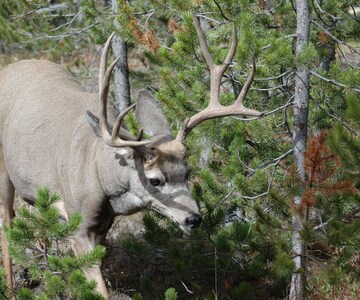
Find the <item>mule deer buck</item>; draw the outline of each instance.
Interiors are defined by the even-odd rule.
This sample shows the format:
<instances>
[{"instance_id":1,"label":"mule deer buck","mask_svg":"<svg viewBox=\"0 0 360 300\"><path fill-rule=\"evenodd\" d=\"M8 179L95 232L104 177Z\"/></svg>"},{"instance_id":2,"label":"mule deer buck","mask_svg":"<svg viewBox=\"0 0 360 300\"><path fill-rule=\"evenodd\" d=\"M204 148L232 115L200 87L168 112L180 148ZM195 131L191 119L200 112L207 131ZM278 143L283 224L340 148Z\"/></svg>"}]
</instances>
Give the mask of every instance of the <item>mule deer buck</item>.
<instances>
[{"instance_id":1,"label":"mule deer buck","mask_svg":"<svg viewBox=\"0 0 360 300\"><path fill-rule=\"evenodd\" d=\"M242 103L254 78L255 68L254 64L239 96L233 105L223 107L219 101L221 79L236 51L237 43L235 27L231 47L223 65L216 65L213 61L197 17L193 16L202 51L210 70L211 81L209 106L185 121L176 138L172 137L169 124L156 100L145 90L139 92L135 114L138 122L152 138L142 141L142 131L137 138L121 127L123 118L133 106L116 116L115 110L108 106L107 102L111 73L116 60L106 69L107 57L112 36L106 41L100 63L99 80L99 94L87 93L73 77L57 64L43 60L25 60L7 66L0 74L0 194L4 208L4 224L9 226L14 214L13 205L15 191L27 202L33 205L36 188L45 186L61 195L61 201L56 204L65 220L74 211L82 212L83 221L79 230L71 240L76 254L81 254L92 249L103 241L116 215L128 215L145 208L149 208L167 217L178 224L186 232L200 225L201 218L197 204L190 194L187 185L188 167L183 143L187 133L198 124L207 119L233 115L262 116L260 112L245 108ZM98 291L109 298L99 265L85 272L87 277L96 281ZM9 288L13 286L12 266L5 234L2 234L3 256Z\"/></svg>"}]
</instances>

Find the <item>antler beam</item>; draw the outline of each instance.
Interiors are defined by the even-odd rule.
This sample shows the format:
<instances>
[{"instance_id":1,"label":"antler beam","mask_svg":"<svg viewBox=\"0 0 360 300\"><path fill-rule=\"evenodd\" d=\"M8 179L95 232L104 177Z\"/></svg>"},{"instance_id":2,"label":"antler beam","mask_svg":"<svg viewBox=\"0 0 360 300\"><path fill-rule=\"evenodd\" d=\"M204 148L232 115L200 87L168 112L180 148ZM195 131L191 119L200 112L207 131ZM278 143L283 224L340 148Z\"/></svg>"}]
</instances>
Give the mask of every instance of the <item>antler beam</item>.
<instances>
[{"instance_id":1,"label":"antler beam","mask_svg":"<svg viewBox=\"0 0 360 300\"><path fill-rule=\"evenodd\" d=\"M99 80L99 87L100 109L100 119L99 121L101 133L103 139L107 145L115 147L133 147L142 146L151 143L151 141L141 141L142 133L141 131L137 141L132 141L122 140L119 135L120 130L122 122L125 116L135 105L135 104L126 109L125 111L118 115L110 135L107 124L107 101L110 83L111 73L119 58L113 61L106 71L107 58L111 41L115 33L112 33L108 39L104 47L101 57L100 61Z\"/></svg>"}]
</instances>

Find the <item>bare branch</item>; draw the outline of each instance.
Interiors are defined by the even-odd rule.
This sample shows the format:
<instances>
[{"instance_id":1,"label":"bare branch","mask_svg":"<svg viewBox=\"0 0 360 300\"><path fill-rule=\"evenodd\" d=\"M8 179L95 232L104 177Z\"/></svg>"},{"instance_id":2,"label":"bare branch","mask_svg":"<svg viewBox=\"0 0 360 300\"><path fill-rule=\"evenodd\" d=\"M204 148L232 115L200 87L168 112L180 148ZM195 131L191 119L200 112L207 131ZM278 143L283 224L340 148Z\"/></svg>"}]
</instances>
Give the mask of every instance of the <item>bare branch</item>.
<instances>
[{"instance_id":1,"label":"bare branch","mask_svg":"<svg viewBox=\"0 0 360 300\"><path fill-rule=\"evenodd\" d=\"M328 83L334 84L335 85L339 87L346 88L348 87L346 85L339 82L333 79L327 78L319 74L312 70L310 70L310 73L316 77ZM360 89L358 88L349 88L357 92L360 92Z\"/></svg>"},{"instance_id":2,"label":"bare branch","mask_svg":"<svg viewBox=\"0 0 360 300\"><path fill-rule=\"evenodd\" d=\"M273 180L274 180L276 169L277 164L281 161L279 159L279 162L275 165L274 166L273 170L269 179L268 186L266 191L260 194L253 196L240 195L241 198L249 200L253 200L266 196L269 192L271 188Z\"/></svg>"},{"instance_id":3,"label":"bare branch","mask_svg":"<svg viewBox=\"0 0 360 300\"><path fill-rule=\"evenodd\" d=\"M283 72L283 73L273 77L261 78L255 78L254 81L268 81L277 79L281 78L290 73L292 72L290 71L287 71Z\"/></svg>"},{"instance_id":4,"label":"bare branch","mask_svg":"<svg viewBox=\"0 0 360 300\"><path fill-rule=\"evenodd\" d=\"M47 7L41 7L37 9L33 10L36 14L40 15L46 13L51 13L55 11L60 11L68 9L70 6L68 4L64 3L61 3L57 4L50 5Z\"/></svg>"},{"instance_id":5,"label":"bare branch","mask_svg":"<svg viewBox=\"0 0 360 300\"><path fill-rule=\"evenodd\" d=\"M192 294L194 293L190 290L189 289L181 279L180 281L188 293Z\"/></svg>"},{"instance_id":6,"label":"bare branch","mask_svg":"<svg viewBox=\"0 0 360 300\"><path fill-rule=\"evenodd\" d=\"M356 48L341 40L336 37L328 30L315 21L313 20L310 21L329 36L335 41L339 44L344 45L354 52L355 53L360 54L360 52Z\"/></svg>"}]
</instances>

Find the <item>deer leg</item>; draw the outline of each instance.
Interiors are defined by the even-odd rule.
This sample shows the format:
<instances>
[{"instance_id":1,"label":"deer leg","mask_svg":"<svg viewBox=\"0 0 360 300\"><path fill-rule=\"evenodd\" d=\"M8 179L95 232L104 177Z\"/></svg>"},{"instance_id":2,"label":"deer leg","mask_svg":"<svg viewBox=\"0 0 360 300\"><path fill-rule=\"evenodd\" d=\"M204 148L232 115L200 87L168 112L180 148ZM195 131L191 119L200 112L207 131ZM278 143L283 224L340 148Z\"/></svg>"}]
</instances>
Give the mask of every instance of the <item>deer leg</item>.
<instances>
[{"instance_id":1,"label":"deer leg","mask_svg":"<svg viewBox=\"0 0 360 300\"><path fill-rule=\"evenodd\" d=\"M10 179L7 171L5 165L2 151L2 147L0 144L0 197L2 201L4 209L4 217L3 224L10 228L12 218L14 217L14 212L13 208L15 189ZM5 268L7 284L8 288L12 290L13 286L12 262L9 254L8 247L8 242L4 231L2 228L2 251L4 268Z\"/></svg>"},{"instance_id":2,"label":"deer leg","mask_svg":"<svg viewBox=\"0 0 360 300\"><path fill-rule=\"evenodd\" d=\"M89 251L93 250L98 243L101 239L93 233L80 231L77 235L73 237L72 242L76 256L81 255ZM101 271L101 263L93 267L84 271L85 275L88 280L94 280L97 284L97 290L105 299L109 299L109 296L107 290Z\"/></svg>"}]
</instances>

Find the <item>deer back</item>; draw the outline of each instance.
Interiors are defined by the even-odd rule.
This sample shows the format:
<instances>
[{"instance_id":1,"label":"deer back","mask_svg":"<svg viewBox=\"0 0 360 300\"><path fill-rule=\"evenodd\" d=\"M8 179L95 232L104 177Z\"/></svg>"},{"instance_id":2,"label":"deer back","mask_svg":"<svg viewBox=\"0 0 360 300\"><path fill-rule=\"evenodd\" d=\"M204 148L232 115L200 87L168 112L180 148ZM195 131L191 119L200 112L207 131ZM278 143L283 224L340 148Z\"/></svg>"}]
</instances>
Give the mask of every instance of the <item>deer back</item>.
<instances>
[{"instance_id":1,"label":"deer back","mask_svg":"<svg viewBox=\"0 0 360 300\"><path fill-rule=\"evenodd\" d=\"M25 198L33 198L35 190L38 186L46 186L60 192L58 177L66 178L60 172L66 168L79 168L79 166L70 166L71 148L75 144L79 151L83 151L89 142L83 135L93 135L91 128L86 126L85 110L97 107L98 100L95 94L86 93L79 83L66 71L60 65L44 60L26 60L9 65L1 72L0 79L0 142L3 146L8 171L18 191ZM76 133L82 131L82 136Z\"/></svg>"}]
</instances>

